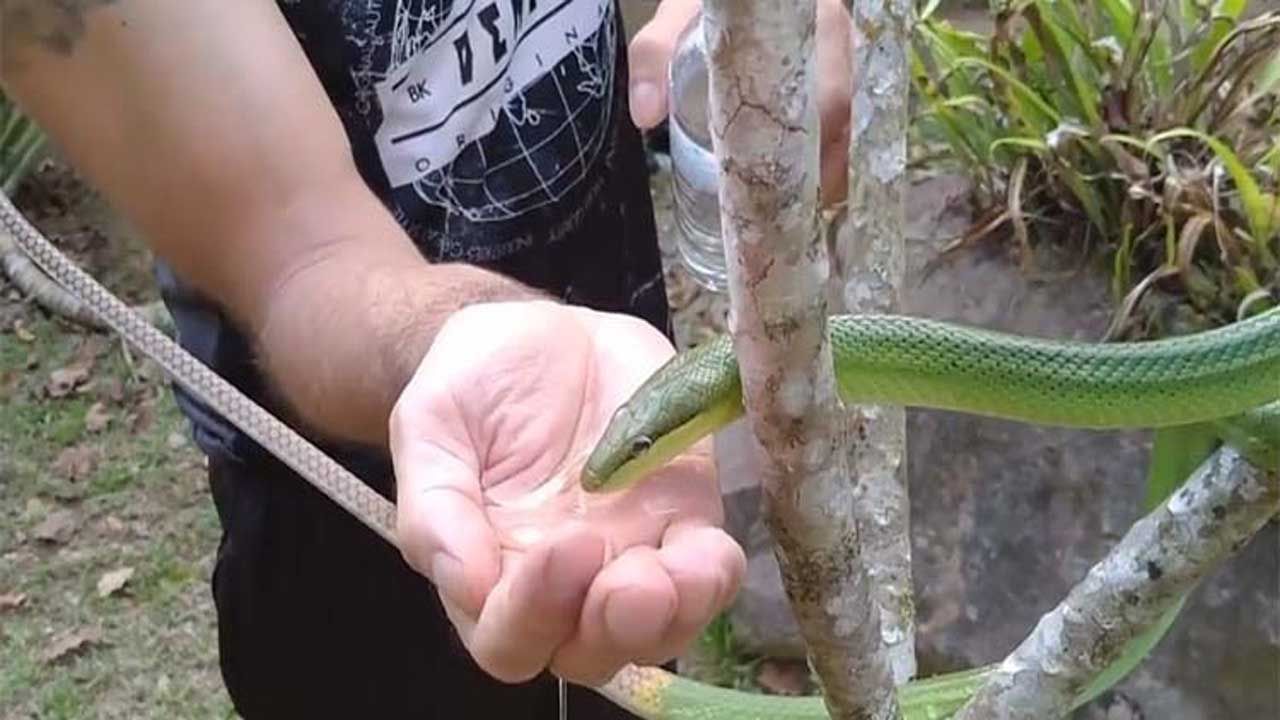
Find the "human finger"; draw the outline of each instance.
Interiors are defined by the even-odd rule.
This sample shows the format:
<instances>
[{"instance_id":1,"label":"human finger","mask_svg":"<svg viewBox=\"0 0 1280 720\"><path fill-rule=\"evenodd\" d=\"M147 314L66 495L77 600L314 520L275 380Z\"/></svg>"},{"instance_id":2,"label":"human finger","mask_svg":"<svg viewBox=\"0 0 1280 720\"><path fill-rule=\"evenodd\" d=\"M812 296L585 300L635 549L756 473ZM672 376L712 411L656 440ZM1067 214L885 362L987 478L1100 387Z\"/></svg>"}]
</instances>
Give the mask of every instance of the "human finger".
<instances>
[{"instance_id":1,"label":"human finger","mask_svg":"<svg viewBox=\"0 0 1280 720\"><path fill-rule=\"evenodd\" d=\"M570 528L558 537L523 554L508 557L513 567L491 594L466 643L474 659L488 673L505 682L521 682L531 679L547 668L554 653L575 632L589 587L605 562L606 543L601 537L585 528Z\"/></svg>"},{"instance_id":2,"label":"human finger","mask_svg":"<svg viewBox=\"0 0 1280 720\"><path fill-rule=\"evenodd\" d=\"M739 545L722 529L710 525L691 523L677 523L668 528L657 556L677 592L676 612L660 645L660 654L678 655L715 616L730 604L740 588L746 565L745 554Z\"/></svg>"},{"instance_id":3,"label":"human finger","mask_svg":"<svg viewBox=\"0 0 1280 720\"><path fill-rule=\"evenodd\" d=\"M632 118L637 128L648 129L657 126L667 114L667 73L678 37L698 12L701 5L700 0L665 0L658 5L652 18L634 36L629 47L629 101Z\"/></svg>"},{"instance_id":4,"label":"human finger","mask_svg":"<svg viewBox=\"0 0 1280 720\"><path fill-rule=\"evenodd\" d=\"M822 203L827 207L844 201L848 190L848 155L851 127L851 106L853 86L852 67L852 21L842 0L821 0L818 4L816 22L817 35L816 62L818 70L817 87L820 123Z\"/></svg>"},{"instance_id":5,"label":"human finger","mask_svg":"<svg viewBox=\"0 0 1280 720\"><path fill-rule=\"evenodd\" d=\"M457 432L463 427L446 382L430 373L419 373L410 383L392 411L389 430L390 449L396 481L396 534L402 555L410 566L431 580L443 598L468 615L477 615L500 573L500 543L485 513L479 481L479 464L474 450Z\"/></svg>"},{"instance_id":6,"label":"human finger","mask_svg":"<svg viewBox=\"0 0 1280 720\"><path fill-rule=\"evenodd\" d=\"M555 655L551 669L558 675L575 683L594 686L604 683L628 662L660 663L670 658L661 656L659 645L675 615L678 599L676 589L662 565L656 549L646 546L636 546L628 549L607 565L596 578L587 594L577 632Z\"/></svg>"}]
</instances>

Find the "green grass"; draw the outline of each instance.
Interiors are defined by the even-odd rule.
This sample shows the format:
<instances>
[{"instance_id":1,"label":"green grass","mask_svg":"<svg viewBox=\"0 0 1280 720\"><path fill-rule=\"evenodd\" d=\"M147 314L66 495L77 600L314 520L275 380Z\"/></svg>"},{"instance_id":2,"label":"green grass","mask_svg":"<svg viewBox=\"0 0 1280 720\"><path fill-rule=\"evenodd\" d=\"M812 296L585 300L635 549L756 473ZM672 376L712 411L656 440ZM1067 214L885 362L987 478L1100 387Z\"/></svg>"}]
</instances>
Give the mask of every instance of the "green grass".
<instances>
[{"instance_id":1,"label":"green grass","mask_svg":"<svg viewBox=\"0 0 1280 720\"><path fill-rule=\"evenodd\" d=\"M718 686L743 690L760 691L755 681L761 659L745 652L739 647L734 637L731 621L727 614L720 614L708 625L699 636L695 650L695 659L690 674L702 682Z\"/></svg>"},{"instance_id":2,"label":"green grass","mask_svg":"<svg viewBox=\"0 0 1280 720\"><path fill-rule=\"evenodd\" d=\"M27 601L18 609L0 610L0 720L23 718L225 718L234 716L218 672L215 622L208 582L219 529L204 479L202 458L190 443L174 443L174 436L185 437L186 427L155 368L127 363L118 343L104 336L91 338L28 307L15 311L32 340L24 342L10 327L0 328L0 595L22 593ZM74 361L90 341L96 349L88 386L63 398L50 398L43 390L50 373ZM51 663L43 656L61 632L96 631L102 641ZM89 448L98 458L92 471L74 481L56 470L57 458L67 448ZM55 510L74 513L73 529L64 543L43 543L33 536L36 527ZM122 592L99 598L96 585L104 573L123 567L135 570ZM95 402L104 402L113 419L101 433L88 432L84 416ZM137 412L150 417L136 426L128 420ZM0 300L0 308L14 315L13 301Z\"/></svg>"}]
</instances>

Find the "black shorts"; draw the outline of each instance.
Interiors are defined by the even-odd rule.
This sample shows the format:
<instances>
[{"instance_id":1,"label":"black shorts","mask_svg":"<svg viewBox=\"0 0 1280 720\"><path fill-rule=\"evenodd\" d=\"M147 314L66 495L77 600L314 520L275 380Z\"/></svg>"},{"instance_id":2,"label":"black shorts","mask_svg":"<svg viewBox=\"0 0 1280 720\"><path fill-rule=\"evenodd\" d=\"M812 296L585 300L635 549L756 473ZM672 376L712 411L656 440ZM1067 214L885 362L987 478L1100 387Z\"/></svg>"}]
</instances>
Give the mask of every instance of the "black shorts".
<instances>
[{"instance_id":1,"label":"black shorts","mask_svg":"<svg viewBox=\"0 0 1280 720\"><path fill-rule=\"evenodd\" d=\"M473 662L453 631L430 582L407 566L398 551L284 466L268 458L250 463L212 456L209 477L223 533L212 580L217 613L221 672L235 707L246 720L293 718L331 718L552 720L558 716L558 689L555 679L545 675L527 684L509 685L489 677ZM570 685L568 704L572 720L635 720L592 690Z\"/></svg>"}]
</instances>

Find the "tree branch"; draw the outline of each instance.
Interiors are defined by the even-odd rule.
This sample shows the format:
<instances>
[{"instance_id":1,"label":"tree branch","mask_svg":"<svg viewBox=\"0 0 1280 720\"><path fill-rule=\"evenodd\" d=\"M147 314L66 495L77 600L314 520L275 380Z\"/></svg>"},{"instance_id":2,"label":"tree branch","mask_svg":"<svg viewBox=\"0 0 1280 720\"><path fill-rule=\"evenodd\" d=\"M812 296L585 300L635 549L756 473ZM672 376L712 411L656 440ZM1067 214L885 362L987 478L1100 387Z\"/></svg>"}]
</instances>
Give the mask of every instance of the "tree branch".
<instances>
[{"instance_id":1,"label":"tree branch","mask_svg":"<svg viewBox=\"0 0 1280 720\"><path fill-rule=\"evenodd\" d=\"M1125 644L1144 631L1227 556L1235 552L1280 509L1280 469L1260 470L1228 446L1217 451L1160 507L1134 525L1107 557L1093 568L1058 607L1043 617L1031 634L1004 662L953 720L1047 720L1066 716L1071 711L1074 698L1123 651Z\"/></svg>"},{"instance_id":2,"label":"tree branch","mask_svg":"<svg viewBox=\"0 0 1280 720\"><path fill-rule=\"evenodd\" d=\"M886 719L898 717L897 699L881 645L880 625L860 551L852 487L846 480L844 412L838 399L826 326L829 262L818 220L818 122L815 98L815 2L753 2L749 0L704 0L704 29L708 55L712 136L720 168L720 198L731 307L729 323L741 372L745 408L760 458L765 523L773 535L784 584L816 670L823 683L825 701L833 719Z\"/></svg>"},{"instance_id":3,"label":"tree branch","mask_svg":"<svg viewBox=\"0 0 1280 720\"><path fill-rule=\"evenodd\" d=\"M839 282L833 288L833 312L868 313L898 313L905 270L904 229L909 87L907 45L913 6L909 0L890 0L886 2L850 2L853 18L853 86L849 154L850 179L847 211L835 221L832 256ZM912 582L905 407L851 406L847 416L859 441L851 446L849 461L856 487L855 513L861 532L863 551L882 625L882 635L895 683L904 684L916 674L913 586Z\"/></svg>"}]
</instances>

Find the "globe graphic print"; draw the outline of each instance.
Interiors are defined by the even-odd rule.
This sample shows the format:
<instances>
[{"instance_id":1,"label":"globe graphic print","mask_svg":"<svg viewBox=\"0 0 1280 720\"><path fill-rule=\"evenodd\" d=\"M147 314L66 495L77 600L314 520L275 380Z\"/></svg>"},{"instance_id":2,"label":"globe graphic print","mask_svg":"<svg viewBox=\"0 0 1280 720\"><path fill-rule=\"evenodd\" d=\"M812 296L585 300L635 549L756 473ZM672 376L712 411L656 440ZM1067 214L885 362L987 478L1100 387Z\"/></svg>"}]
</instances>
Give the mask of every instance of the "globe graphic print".
<instances>
[{"instance_id":1,"label":"globe graphic print","mask_svg":"<svg viewBox=\"0 0 1280 720\"><path fill-rule=\"evenodd\" d=\"M413 182L413 190L422 201L475 222L507 220L560 200L586 176L604 146L612 120L613 55L616 50L616 28L610 17L605 17L593 34L583 39L566 57L524 88L515 90L501 106L487 110L495 126L483 136L465 143L452 161L425 174Z\"/></svg>"}]
</instances>

